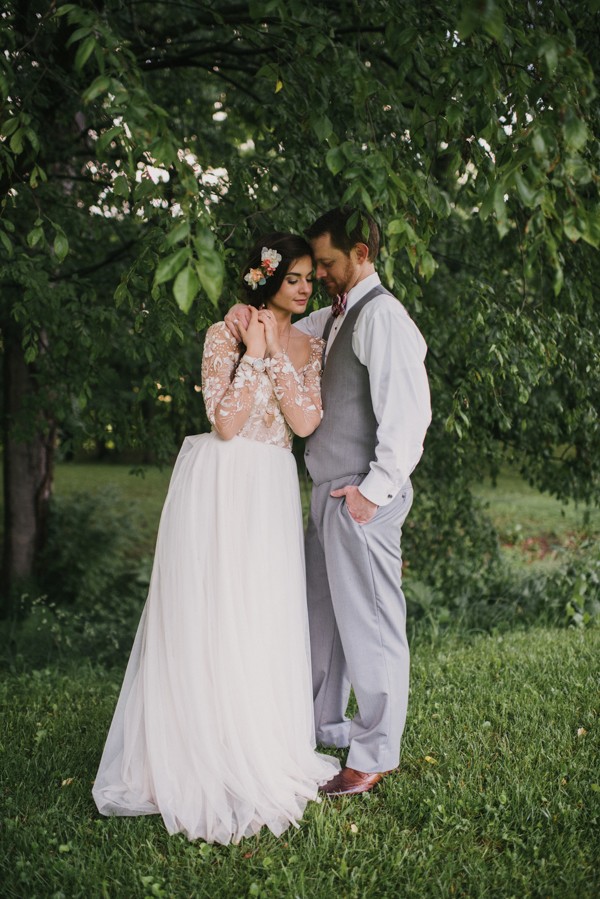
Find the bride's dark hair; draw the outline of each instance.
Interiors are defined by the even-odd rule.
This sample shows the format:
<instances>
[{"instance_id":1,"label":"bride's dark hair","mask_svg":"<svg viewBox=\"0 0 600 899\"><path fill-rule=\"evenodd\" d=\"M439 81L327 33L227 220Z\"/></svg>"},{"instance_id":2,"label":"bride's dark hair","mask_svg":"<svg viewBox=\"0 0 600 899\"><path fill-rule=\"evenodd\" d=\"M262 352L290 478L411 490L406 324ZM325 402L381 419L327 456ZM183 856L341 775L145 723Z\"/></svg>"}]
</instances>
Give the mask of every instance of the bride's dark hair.
<instances>
[{"instance_id":1,"label":"bride's dark hair","mask_svg":"<svg viewBox=\"0 0 600 899\"><path fill-rule=\"evenodd\" d=\"M257 308L266 305L267 301L278 292L285 277L293 262L301 257L308 256L314 261L311 246L303 237L286 232L270 232L259 239L252 249L241 274L242 296L243 301ZM263 286L257 283L254 290L244 279L251 269L261 269L263 264L261 257L263 248L276 251L282 258L274 272L266 277Z\"/></svg>"}]
</instances>

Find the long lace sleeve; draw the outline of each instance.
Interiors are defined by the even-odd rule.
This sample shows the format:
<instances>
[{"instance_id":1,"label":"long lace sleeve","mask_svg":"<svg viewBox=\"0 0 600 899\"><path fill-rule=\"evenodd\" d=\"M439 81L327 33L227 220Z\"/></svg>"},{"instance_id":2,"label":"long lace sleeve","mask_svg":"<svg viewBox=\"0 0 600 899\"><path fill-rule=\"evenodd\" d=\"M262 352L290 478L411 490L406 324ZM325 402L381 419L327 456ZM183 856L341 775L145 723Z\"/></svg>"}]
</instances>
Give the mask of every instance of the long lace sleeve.
<instances>
[{"instance_id":1,"label":"long lace sleeve","mask_svg":"<svg viewBox=\"0 0 600 899\"><path fill-rule=\"evenodd\" d=\"M202 359L202 389L208 418L217 433L226 440L236 436L246 423L252 409L254 392L256 387L257 375L249 365L237 365L240 357L240 348L224 323L220 322L210 327L207 332Z\"/></svg>"},{"instance_id":2,"label":"long lace sleeve","mask_svg":"<svg viewBox=\"0 0 600 899\"><path fill-rule=\"evenodd\" d=\"M310 338L310 359L301 371L297 372L285 352L279 353L271 358L268 370L275 394L287 423L297 436L308 436L316 429L322 419L322 407L320 389L320 380L322 363L323 341L317 338Z\"/></svg>"}]
</instances>

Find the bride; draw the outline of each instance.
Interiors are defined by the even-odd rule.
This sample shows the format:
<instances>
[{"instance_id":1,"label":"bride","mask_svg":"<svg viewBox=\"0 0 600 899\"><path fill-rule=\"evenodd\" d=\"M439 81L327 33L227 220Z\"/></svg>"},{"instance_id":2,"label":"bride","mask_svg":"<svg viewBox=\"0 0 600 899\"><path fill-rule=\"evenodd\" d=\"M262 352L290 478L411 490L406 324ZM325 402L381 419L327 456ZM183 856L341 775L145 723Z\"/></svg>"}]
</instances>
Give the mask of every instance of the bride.
<instances>
[{"instance_id":1,"label":"bride","mask_svg":"<svg viewBox=\"0 0 600 899\"><path fill-rule=\"evenodd\" d=\"M305 336L291 325L291 314L303 313L312 291L313 260L310 247L300 236L274 232L256 245L243 271L242 287L252 308L248 329L241 329L244 345L238 344L222 322L207 331L202 364L202 385L212 433L186 437L175 465L160 522L150 588L93 789L97 809L104 815L161 814L168 832L225 844L255 834L265 825L277 836L301 818L306 804L338 770L337 760L315 753L301 512L296 466L291 450L292 434L309 435L321 419L320 380L322 341Z\"/></svg>"}]
</instances>

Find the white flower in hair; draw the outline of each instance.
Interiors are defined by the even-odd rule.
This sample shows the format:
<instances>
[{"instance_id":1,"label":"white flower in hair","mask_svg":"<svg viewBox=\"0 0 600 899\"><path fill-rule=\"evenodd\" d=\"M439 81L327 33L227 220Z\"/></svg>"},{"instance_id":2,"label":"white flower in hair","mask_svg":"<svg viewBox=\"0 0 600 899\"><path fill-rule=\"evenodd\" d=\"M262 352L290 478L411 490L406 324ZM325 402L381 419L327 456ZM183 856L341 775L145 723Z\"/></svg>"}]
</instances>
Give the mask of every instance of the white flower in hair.
<instances>
[{"instance_id":1,"label":"white flower in hair","mask_svg":"<svg viewBox=\"0 0 600 899\"><path fill-rule=\"evenodd\" d=\"M276 250L263 247L261 253L261 261L268 274L272 274L277 267L282 258L282 256Z\"/></svg>"},{"instance_id":2,"label":"white flower in hair","mask_svg":"<svg viewBox=\"0 0 600 899\"><path fill-rule=\"evenodd\" d=\"M272 276L277 268L282 257L276 250L263 247L261 253L261 267L256 269L250 268L244 279L251 289L255 290L266 283L266 278Z\"/></svg>"}]
</instances>

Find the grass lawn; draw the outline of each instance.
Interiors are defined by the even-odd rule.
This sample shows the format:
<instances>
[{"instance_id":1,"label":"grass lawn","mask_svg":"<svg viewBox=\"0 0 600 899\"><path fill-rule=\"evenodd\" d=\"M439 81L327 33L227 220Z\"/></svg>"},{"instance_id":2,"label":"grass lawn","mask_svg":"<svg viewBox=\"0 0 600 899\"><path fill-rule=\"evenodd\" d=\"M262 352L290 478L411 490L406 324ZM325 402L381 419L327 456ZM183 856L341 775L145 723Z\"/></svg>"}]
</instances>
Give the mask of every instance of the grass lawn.
<instances>
[{"instance_id":1,"label":"grass lawn","mask_svg":"<svg viewBox=\"0 0 600 899\"><path fill-rule=\"evenodd\" d=\"M600 536L600 507L589 508L572 502L565 504L532 488L516 474L505 470L498 479L496 486L486 483L477 486L474 490L475 495L488 504L489 513L498 531L507 558L513 562L536 563L542 561L547 564L564 560L565 553L569 553L588 540L598 540Z\"/></svg>"},{"instance_id":2,"label":"grass lawn","mask_svg":"<svg viewBox=\"0 0 600 899\"><path fill-rule=\"evenodd\" d=\"M599 631L533 629L499 636L451 637L413 647L411 704L401 766L374 794L310 805L300 828L277 839L267 833L228 848L188 842L183 836L168 837L159 817L105 819L97 815L90 790L119 686L120 674L84 666L62 671L47 669L5 677L0 689L3 719L0 753L2 817L1 846L3 874L0 895L17 899L95 897L282 897L316 899L379 897L596 897L600 888L598 861L600 810Z\"/></svg>"},{"instance_id":3,"label":"grass lawn","mask_svg":"<svg viewBox=\"0 0 600 899\"><path fill-rule=\"evenodd\" d=\"M532 561L543 559L550 562L586 539L600 537L600 508L587 510L573 503L565 504L528 486L519 476L506 471L498 479L496 487L488 483L477 486L473 492L488 505L489 513L498 530L506 551L516 560ZM123 506L135 512L139 524L140 550L152 552L157 527L171 472L171 468L139 467L144 476L132 475L130 466L116 464L68 463L56 467L55 491L58 496L113 488L122 498ZM306 502L308 487L303 483L303 494Z\"/></svg>"},{"instance_id":4,"label":"grass lawn","mask_svg":"<svg viewBox=\"0 0 600 899\"><path fill-rule=\"evenodd\" d=\"M132 466L112 464L107 465L79 463L57 464L55 475L55 492L57 496L66 496L75 493L113 490L124 510L133 512L139 531L139 548L142 553L153 552L155 539L163 503L167 492L172 469L166 467L161 470L151 466L139 467L143 475L132 474Z\"/></svg>"},{"instance_id":5,"label":"grass lawn","mask_svg":"<svg viewBox=\"0 0 600 899\"><path fill-rule=\"evenodd\" d=\"M538 627L497 634L418 631L412 647L411 699L400 770L371 795L311 804L300 826L278 839L266 832L237 846L219 847L168 836L159 817L106 819L97 814L90 792L123 674L121 665L109 670L91 663L74 647L51 664L41 661L34 671L30 655L16 655L0 683L0 899L91 899L272 897L276 899L356 899L448 897L537 897L585 899L600 896L600 629L555 629ZM600 535L600 511L585 518L583 511L542 496L507 473L495 489L486 484L477 488L500 532L506 554L517 565L548 567L576 546ZM134 517L139 555L151 553L171 470L147 469L145 478L131 476L127 465L67 464L56 468L57 495L114 489L116 506Z\"/></svg>"}]
</instances>

